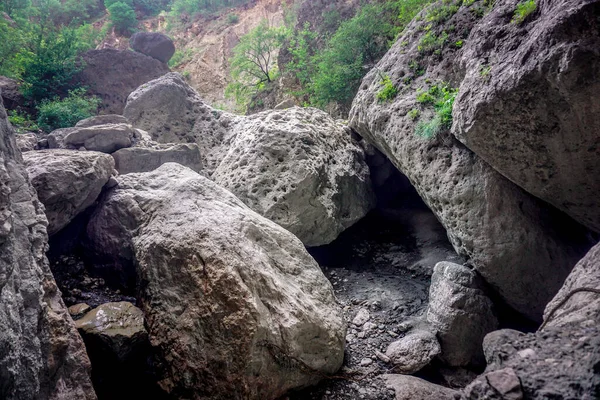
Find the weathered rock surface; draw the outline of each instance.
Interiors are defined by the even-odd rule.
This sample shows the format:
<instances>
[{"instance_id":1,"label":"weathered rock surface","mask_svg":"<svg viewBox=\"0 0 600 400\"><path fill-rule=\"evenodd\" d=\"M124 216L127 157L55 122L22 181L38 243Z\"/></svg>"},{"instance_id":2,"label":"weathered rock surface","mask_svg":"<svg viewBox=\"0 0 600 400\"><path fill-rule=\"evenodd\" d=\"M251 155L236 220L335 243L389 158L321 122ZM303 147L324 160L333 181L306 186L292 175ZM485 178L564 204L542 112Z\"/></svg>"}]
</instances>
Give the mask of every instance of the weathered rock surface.
<instances>
[{"instance_id":1,"label":"weathered rock surface","mask_svg":"<svg viewBox=\"0 0 600 400\"><path fill-rule=\"evenodd\" d=\"M112 124L98 125L87 127L76 128L69 133L64 138L64 143L67 147L78 148L82 146L87 150L103 152L104 153L112 153L122 148L130 147L133 143L134 135L134 131L131 125L121 123L119 124Z\"/></svg>"},{"instance_id":2,"label":"weathered rock surface","mask_svg":"<svg viewBox=\"0 0 600 400\"><path fill-rule=\"evenodd\" d=\"M154 140L160 143L198 143L202 157L202 163L209 177L222 160L225 154L232 135L232 128L235 121L243 118L218 110L214 109L203 102L197 92L187 84L183 78L178 73L170 73L145 84L135 90L129 97L123 114L130 120L133 125L148 132Z\"/></svg>"},{"instance_id":3,"label":"weathered rock surface","mask_svg":"<svg viewBox=\"0 0 600 400\"><path fill-rule=\"evenodd\" d=\"M102 352L109 352L115 356L117 360L123 362L135 352L138 346L143 345L148 339L148 335L144 327L144 316L142 311L129 302L118 302L116 303L106 303L90 311L75 322L75 326L81 334L88 347L95 346L95 351Z\"/></svg>"},{"instance_id":4,"label":"weathered rock surface","mask_svg":"<svg viewBox=\"0 0 600 400\"><path fill-rule=\"evenodd\" d=\"M600 320L600 244L598 244L577 264L554 299L547 306L544 315L544 319L547 326L551 326L558 327L573 324L582 323L598 323ZM587 289L580 292L575 292L580 289ZM549 314L554 311L553 316Z\"/></svg>"},{"instance_id":5,"label":"weathered rock surface","mask_svg":"<svg viewBox=\"0 0 600 400\"><path fill-rule=\"evenodd\" d=\"M116 114L109 114L103 115L93 116L80 121L76 123L75 128L83 128L96 126L100 125L115 124L129 124L129 121L124 116Z\"/></svg>"},{"instance_id":6,"label":"weathered rock surface","mask_svg":"<svg viewBox=\"0 0 600 400\"><path fill-rule=\"evenodd\" d=\"M345 332L341 311L335 301L331 285L298 239L274 223L253 212L230 193L207 179L178 164L168 163L149 173L121 175L116 188L107 195L92 217L88 227L89 240L97 253L118 254L115 249L126 249L131 261L135 260L139 275L141 302L152 345L162 354L165 369L160 385L174 397L275 399L290 389L316 383L322 375L335 372L342 364Z\"/></svg>"},{"instance_id":7,"label":"weathered rock surface","mask_svg":"<svg viewBox=\"0 0 600 400\"><path fill-rule=\"evenodd\" d=\"M85 66L78 76L83 85L89 88L88 93L99 97L102 102L100 106L101 114L122 114L128 95L142 84L170 72L168 67L163 63L153 58L137 52L126 50L103 49L88 51L81 56Z\"/></svg>"},{"instance_id":8,"label":"weathered rock surface","mask_svg":"<svg viewBox=\"0 0 600 400\"><path fill-rule=\"evenodd\" d=\"M16 135L16 143L18 148L21 153L36 150L38 143L39 139L35 133L24 133Z\"/></svg>"},{"instance_id":9,"label":"weathered rock surface","mask_svg":"<svg viewBox=\"0 0 600 400\"><path fill-rule=\"evenodd\" d=\"M175 46L172 40L167 36L158 32L138 32L131 36L129 42L132 49L165 63L169 61L175 52Z\"/></svg>"},{"instance_id":10,"label":"weathered rock surface","mask_svg":"<svg viewBox=\"0 0 600 400\"><path fill-rule=\"evenodd\" d=\"M23 96L19 90L19 85L17 81L0 75L0 95L7 110L13 110L19 107L24 105L25 101Z\"/></svg>"},{"instance_id":11,"label":"weathered rock surface","mask_svg":"<svg viewBox=\"0 0 600 400\"><path fill-rule=\"evenodd\" d=\"M544 307L557 291L572 268L591 246L584 229L555 210L527 193L494 170L489 165L446 132L441 132L431 140L415 135L415 129L419 122L410 111L420 110L420 121L425 122L433 118L433 108L418 103L415 95L419 88L429 88L433 83L448 82L455 87L462 80L461 69L457 68L462 50L454 46L445 46L440 57L435 54L428 55L418 49L425 31L420 28L428 22L423 18L413 22L379 63L364 79L354 102L350 116L350 126L385 154L399 170L408 177L424 200L447 230L449 238L458 253L469 258L470 262L490 285L512 307L528 317L539 321ZM462 7L443 24L433 27L432 34L441 35L444 30L448 35L447 44L463 40L462 33L471 29L477 24L476 15L467 7ZM382 75L387 75L399 90L399 95L385 103L377 99ZM423 75L414 69L414 60L419 60L418 70L425 70Z\"/></svg>"},{"instance_id":12,"label":"weathered rock surface","mask_svg":"<svg viewBox=\"0 0 600 400\"><path fill-rule=\"evenodd\" d=\"M175 162L187 167L197 172L202 171L202 164L200 151L196 144L182 144L168 145L156 145L153 147L132 147L119 150L112 154L115 161L115 167L120 174L134 173L139 172L149 172L168 162Z\"/></svg>"},{"instance_id":13,"label":"weathered rock surface","mask_svg":"<svg viewBox=\"0 0 600 400\"><path fill-rule=\"evenodd\" d=\"M52 235L62 229L76 216L94 203L98 197L103 187L107 183L113 172L114 166L114 161L111 156L98 152L66 150L43 150L24 153L24 163L32 183L36 190L40 200L44 204L48 221L48 233Z\"/></svg>"},{"instance_id":14,"label":"weathered rock surface","mask_svg":"<svg viewBox=\"0 0 600 400\"><path fill-rule=\"evenodd\" d=\"M65 137L71 133L77 131L77 128L73 127L68 128L63 128L55 130L51 132L47 135L48 145L48 149L62 149L66 148L64 141Z\"/></svg>"},{"instance_id":15,"label":"weathered rock surface","mask_svg":"<svg viewBox=\"0 0 600 400\"><path fill-rule=\"evenodd\" d=\"M411 376L390 374L382 376L384 377L387 386L395 391L396 400L456 400L460 399L460 393L454 390L437 385L416 377Z\"/></svg>"},{"instance_id":16,"label":"weathered rock surface","mask_svg":"<svg viewBox=\"0 0 600 400\"><path fill-rule=\"evenodd\" d=\"M488 365L485 373L469 385L464 391L465 399L516 400L521 398L534 400L551 399L573 399L590 400L597 399L600 392L600 375L597 370L600 363L600 331L597 321L593 324L576 323L559 327L548 327L542 332L526 334L511 330L502 330L493 332L486 336L484 343L485 354Z\"/></svg>"},{"instance_id":17,"label":"weathered rock surface","mask_svg":"<svg viewBox=\"0 0 600 400\"><path fill-rule=\"evenodd\" d=\"M294 107L283 111L269 111L253 115L239 122L235 128L236 134L225 156L212 175L212 179L233 193L252 209L293 233L307 246L320 246L331 242L344 230L363 217L374 206L375 198L371 188L369 169L364 160L364 153L344 128L320 110Z\"/></svg>"},{"instance_id":18,"label":"weathered rock surface","mask_svg":"<svg viewBox=\"0 0 600 400\"><path fill-rule=\"evenodd\" d=\"M600 90L598 75L600 68L600 28L597 21L600 5L597 1L574 1L570 0L538 1L535 13L523 24L512 23L510 18L519 0L500 1L472 31L465 43L462 59L466 72L455 106L455 121L453 133L466 145L494 168L527 191L564 211L581 223L596 231L600 231L600 180L589 178L600 175L600 103L597 94ZM482 77L481 68L486 68L489 72Z\"/></svg>"},{"instance_id":19,"label":"weathered rock surface","mask_svg":"<svg viewBox=\"0 0 600 400\"><path fill-rule=\"evenodd\" d=\"M385 355L389 358L391 363L395 366L394 371L403 374L411 374L417 372L427 365L437 356L441 353L440 345L435 335L429 331L418 330L410 333L404 337L390 344L387 349Z\"/></svg>"},{"instance_id":20,"label":"weathered rock surface","mask_svg":"<svg viewBox=\"0 0 600 400\"><path fill-rule=\"evenodd\" d=\"M484 364L484 358L482 343L485 335L497 329L498 323L493 311L492 301L486 296L482 282L476 272L464 266L448 262L440 262L435 266L431 281L427 319L436 330L442 349L441 359L451 366L466 366L470 364L479 365Z\"/></svg>"},{"instance_id":21,"label":"weathered rock surface","mask_svg":"<svg viewBox=\"0 0 600 400\"><path fill-rule=\"evenodd\" d=\"M4 106L0 100L0 327L0 398L10 400L33 399L70 400L82 399L91 400L96 398L90 379L90 364L82 341L76 331L51 274L45 254L47 244L46 221L43 207L37 196L21 163L22 159L15 142L14 132L8 122Z\"/></svg>"}]
</instances>

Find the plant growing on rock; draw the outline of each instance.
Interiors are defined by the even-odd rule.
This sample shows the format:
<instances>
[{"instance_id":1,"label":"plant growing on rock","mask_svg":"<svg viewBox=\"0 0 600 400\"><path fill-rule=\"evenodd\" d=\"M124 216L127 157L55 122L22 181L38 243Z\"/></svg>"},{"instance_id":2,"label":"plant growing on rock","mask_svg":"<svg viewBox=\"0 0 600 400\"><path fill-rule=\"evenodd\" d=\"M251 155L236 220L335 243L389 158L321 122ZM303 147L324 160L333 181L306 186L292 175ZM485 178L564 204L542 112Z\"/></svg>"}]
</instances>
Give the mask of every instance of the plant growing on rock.
<instances>
[{"instance_id":1,"label":"plant growing on rock","mask_svg":"<svg viewBox=\"0 0 600 400\"><path fill-rule=\"evenodd\" d=\"M444 31L438 36L433 33L430 31L425 33L421 39L418 46L418 51L427 54L433 53L437 54L441 53L441 51L445 44L448 39L448 34Z\"/></svg>"},{"instance_id":2,"label":"plant growing on rock","mask_svg":"<svg viewBox=\"0 0 600 400\"><path fill-rule=\"evenodd\" d=\"M432 138L441 132L448 129L452 126L452 110L454 101L459 89L452 88L447 84L442 83L437 85L432 86L428 91L422 91L417 93L417 102L425 106L432 106L436 112L432 119L425 121L421 120L417 125L415 131L416 135L425 138Z\"/></svg>"},{"instance_id":3,"label":"plant growing on rock","mask_svg":"<svg viewBox=\"0 0 600 400\"><path fill-rule=\"evenodd\" d=\"M530 15L537 9L537 5L535 0L527 0L518 4L515 10L513 18L511 22L516 24L520 24L524 22L527 18Z\"/></svg>"},{"instance_id":4,"label":"plant growing on rock","mask_svg":"<svg viewBox=\"0 0 600 400\"><path fill-rule=\"evenodd\" d=\"M389 101L396 97L399 91L393 83L388 75L384 75L380 83L383 87L377 94L377 98L380 102L384 102Z\"/></svg>"}]
</instances>

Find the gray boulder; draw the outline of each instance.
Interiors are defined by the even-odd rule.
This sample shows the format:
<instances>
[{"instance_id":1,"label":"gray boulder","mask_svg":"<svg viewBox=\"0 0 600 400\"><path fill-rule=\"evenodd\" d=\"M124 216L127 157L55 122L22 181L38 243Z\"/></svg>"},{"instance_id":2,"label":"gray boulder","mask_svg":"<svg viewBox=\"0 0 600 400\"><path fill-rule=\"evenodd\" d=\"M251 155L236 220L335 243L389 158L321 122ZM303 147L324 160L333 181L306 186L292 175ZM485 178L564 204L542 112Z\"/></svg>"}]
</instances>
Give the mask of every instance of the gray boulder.
<instances>
[{"instance_id":1,"label":"gray boulder","mask_svg":"<svg viewBox=\"0 0 600 400\"><path fill-rule=\"evenodd\" d=\"M115 161L115 167L120 174L134 173L139 172L149 172L168 162L175 162L185 166L197 172L202 171L202 164L200 150L196 144L188 144L162 145L156 144L152 147L139 147L139 146L121 149L111 154Z\"/></svg>"},{"instance_id":2,"label":"gray boulder","mask_svg":"<svg viewBox=\"0 0 600 400\"><path fill-rule=\"evenodd\" d=\"M396 400L456 400L460 399L460 392L438 385L434 384L422 379L413 376L389 374L382 376L388 388L394 390Z\"/></svg>"},{"instance_id":3,"label":"gray boulder","mask_svg":"<svg viewBox=\"0 0 600 400\"><path fill-rule=\"evenodd\" d=\"M22 133L16 135L16 140L17 146L21 153L32 151L37 149L39 139L35 133Z\"/></svg>"},{"instance_id":4,"label":"gray boulder","mask_svg":"<svg viewBox=\"0 0 600 400\"><path fill-rule=\"evenodd\" d=\"M404 337L390 344L387 349L385 355L389 358L391 363L395 366L394 371L403 374L411 374L417 372L427 365L437 356L441 353L440 345L436 337L433 333L426 331L418 330L410 333Z\"/></svg>"},{"instance_id":5,"label":"gray boulder","mask_svg":"<svg viewBox=\"0 0 600 400\"><path fill-rule=\"evenodd\" d=\"M122 148L129 147L133 144L134 135L134 131L131 125L120 123L118 124L112 124L98 125L86 127L76 128L69 133L64 138L64 143L67 147L76 148L85 147L86 150L97 151L105 153L112 153Z\"/></svg>"},{"instance_id":6,"label":"gray boulder","mask_svg":"<svg viewBox=\"0 0 600 400\"><path fill-rule=\"evenodd\" d=\"M167 63L175 53L175 46L172 40L167 36L158 32L138 32L131 36L129 42L132 49L156 59L164 63Z\"/></svg>"},{"instance_id":7,"label":"gray boulder","mask_svg":"<svg viewBox=\"0 0 600 400\"><path fill-rule=\"evenodd\" d=\"M48 234L53 235L63 228L80 213L93 204L96 200L105 184L109 181L114 169L114 162L111 156L96 152L85 152L69 150L54 150L31 151L24 154L24 163L32 183L36 190L40 200L44 204L48 221Z\"/></svg>"},{"instance_id":8,"label":"gray boulder","mask_svg":"<svg viewBox=\"0 0 600 400\"><path fill-rule=\"evenodd\" d=\"M45 253L48 243L46 230L47 222L43 206L39 200L23 166L21 155L16 146L14 133L8 121L4 107L0 99L0 328L0 398L8 400L37 399L92 400L96 398L90 377L90 364L82 341L76 330L64 304L49 267Z\"/></svg>"},{"instance_id":9,"label":"gray boulder","mask_svg":"<svg viewBox=\"0 0 600 400\"><path fill-rule=\"evenodd\" d=\"M71 133L77 131L77 128L73 127L63 128L55 130L49 133L47 137L48 143L48 149L62 149L66 148L64 141L64 138Z\"/></svg>"},{"instance_id":10,"label":"gray boulder","mask_svg":"<svg viewBox=\"0 0 600 400\"><path fill-rule=\"evenodd\" d=\"M461 62L466 71L455 106L455 121L453 132L458 139L503 175L530 193L552 204L589 228L600 233L600 180L589 178L600 175L600 103L594 100L600 90L600 81L597 73L600 69L600 38L597 25L599 4L595 1L560 0L536 3L538 7L530 20L520 24L513 23L505 16L514 13L518 0L497 2L495 6L470 33L462 53ZM481 72L484 67L489 71L484 77Z\"/></svg>"},{"instance_id":11,"label":"gray boulder","mask_svg":"<svg viewBox=\"0 0 600 400\"><path fill-rule=\"evenodd\" d=\"M109 114L103 115L93 116L80 121L76 123L75 127L80 128L91 127L100 125L115 124L129 124L129 121L124 116L115 114Z\"/></svg>"},{"instance_id":12,"label":"gray boulder","mask_svg":"<svg viewBox=\"0 0 600 400\"><path fill-rule=\"evenodd\" d=\"M290 109L269 111L253 115L237 123L234 129L234 137L226 154L212 176L214 181L229 190L252 209L293 233L307 246L320 246L331 242L344 230L366 215L374 205L375 199L371 187L369 169L364 160L363 150L353 141L349 133L324 112L316 109L295 107Z\"/></svg>"},{"instance_id":13,"label":"gray boulder","mask_svg":"<svg viewBox=\"0 0 600 400\"><path fill-rule=\"evenodd\" d=\"M440 126L438 134L429 139L416 135L417 126L434 121L434 107L418 102L416 96L420 89L447 82L456 87L463 77L460 65L462 49L449 45L443 48L443 57L422 51L421 40L426 33L427 19L423 17L412 22L376 67L365 77L354 101L350 115L350 126L388 157L397 168L409 178L422 198L446 229L451 243L459 255L465 256L481 275L509 306L530 318L540 322L545 305L556 293L577 261L585 254L591 245L585 229L550 206L527 193L492 168ZM447 43L454 43L464 39L463 32L471 30L479 23L479 19L470 7L462 6L444 22L433 27L435 35L448 34ZM381 75L388 75L400 93L388 101L381 101L376 96L383 89ZM440 2L432 7L447 7Z\"/></svg>"},{"instance_id":14,"label":"gray boulder","mask_svg":"<svg viewBox=\"0 0 600 400\"><path fill-rule=\"evenodd\" d=\"M140 284L140 297L152 346L162 355L165 373L159 384L170 394L193 393L196 397L221 398L276 399L291 389L316 383L325 375L337 371L343 360L345 329L341 310L336 302L331 285L297 238L276 224L253 212L229 192L190 169L174 163L167 163L152 172L119 176L118 186L105 197L88 224L88 240L96 254L116 254L115 249L128 249L131 263L135 263Z\"/></svg>"}]
</instances>

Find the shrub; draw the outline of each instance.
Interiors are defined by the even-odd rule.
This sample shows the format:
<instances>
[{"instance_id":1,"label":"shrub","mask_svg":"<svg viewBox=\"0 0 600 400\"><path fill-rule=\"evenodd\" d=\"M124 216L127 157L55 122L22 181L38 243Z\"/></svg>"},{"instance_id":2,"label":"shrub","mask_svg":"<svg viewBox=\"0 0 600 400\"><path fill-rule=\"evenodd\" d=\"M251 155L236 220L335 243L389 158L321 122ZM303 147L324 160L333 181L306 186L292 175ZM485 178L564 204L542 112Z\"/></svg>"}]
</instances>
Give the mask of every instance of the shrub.
<instances>
[{"instance_id":1,"label":"shrub","mask_svg":"<svg viewBox=\"0 0 600 400\"><path fill-rule=\"evenodd\" d=\"M25 113L21 113L15 110L10 110L9 113L8 119L11 124L15 129L17 133L22 133L32 131L36 131L39 129L36 123L30 119L30 116Z\"/></svg>"},{"instance_id":2,"label":"shrub","mask_svg":"<svg viewBox=\"0 0 600 400\"><path fill-rule=\"evenodd\" d=\"M535 0L527 0L518 4L515 10L513 18L511 22L516 24L520 24L524 22L530 14L531 14L537 9L537 5Z\"/></svg>"},{"instance_id":3,"label":"shrub","mask_svg":"<svg viewBox=\"0 0 600 400\"><path fill-rule=\"evenodd\" d=\"M438 37L432 32L428 32L424 34L420 41L418 46L418 50L423 53L429 54L434 53L439 53L444 46L448 38L448 34L444 30Z\"/></svg>"},{"instance_id":4,"label":"shrub","mask_svg":"<svg viewBox=\"0 0 600 400\"><path fill-rule=\"evenodd\" d=\"M56 129L74 126L78 121L96 115L100 100L94 97L85 97L86 90L81 88L69 92L69 94L65 99L44 100L38 107L38 124L40 128L48 132Z\"/></svg>"},{"instance_id":5,"label":"shrub","mask_svg":"<svg viewBox=\"0 0 600 400\"><path fill-rule=\"evenodd\" d=\"M110 20L115 29L122 34L127 34L131 33L137 24L137 21L135 13L132 7L125 3L119 1L119 2L114 3L108 7L108 11L110 15Z\"/></svg>"},{"instance_id":6,"label":"shrub","mask_svg":"<svg viewBox=\"0 0 600 400\"><path fill-rule=\"evenodd\" d=\"M391 100L396 97L398 93L398 89L394 86L389 76L385 75L380 83L383 87L377 94L377 99L381 102L385 102Z\"/></svg>"},{"instance_id":7,"label":"shrub","mask_svg":"<svg viewBox=\"0 0 600 400\"><path fill-rule=\"evenodd\" d=\"M239 21L239 17L237 14L231 13L232 14L228 14L227 19L228 24L233 25L238 23Z\"/></svg>"},{"instance_id":8,"label":"shrub","mask_svg":"<svg viewBox=\"0 0 600 400\"><path fill-rule=\"evenodd\" d=\"M433 106L436 115L431 119L427 121L419 121L415 130L416 135L425 138L432 138L444 130L452 128L452 110L454 101L459 90L453 88L446 84L433 85L428 91L417 93L417 101L422 104L428 106Z\"/></svg>"}]
</instances>

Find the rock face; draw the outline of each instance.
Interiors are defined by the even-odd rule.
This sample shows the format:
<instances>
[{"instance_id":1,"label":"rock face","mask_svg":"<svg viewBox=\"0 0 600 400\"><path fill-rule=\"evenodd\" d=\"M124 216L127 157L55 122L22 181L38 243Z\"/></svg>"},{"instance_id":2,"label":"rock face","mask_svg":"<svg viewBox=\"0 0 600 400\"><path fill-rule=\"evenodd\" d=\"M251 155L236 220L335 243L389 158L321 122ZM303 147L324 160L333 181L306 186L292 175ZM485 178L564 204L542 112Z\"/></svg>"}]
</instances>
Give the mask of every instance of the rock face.
<instances>
[{"instance_id":1,"label":"rock face","mask_svg":"<svg viewBox=\"0 0 600 400\"><path fill-rule=\"evenodd\" d=\"M600 5L597 1L538 1L536 11L529 20L521 24L512 23L506 16L513 13L518 1L500 1L471 32L462 55L462 64L467 69L455 107L455 122L453 131L460 140L494 168L532 194L554 205L591 229L600 232L600 180L589 178L600 175L600 103L597 94L600 88L597 72L600 68L600 29L597 21ZM481 69L486 67L489 73L482 77Z\"/></svg>"},{"instance_id":2,"label":"rock face","mask_svg":"<svg viewBox=\"0 0 600 400\"><path fill-rule=\"evenodd\" d=\"M442 346L442 360L451 366L466 366L470 364L479 365L484 364L482 344L485 335L497 328L498 322L492 310L492 303L483 290L483 283L475 272L464 266L448 262L440 262L435 266L431 281L427 319L437 331L437 335Z\"/></svg>"},{"instance_id":3,"label":"rock face","mask_svg":"<svg viewBox=\"0 0 600 400\"><path fill-rule=\"evenodd\" d=\"M38 138L36 134L32 133L23 133L16 136L16 142L19 149L21 153L35 150L38 144Z\"/></svg>"},{"instance_id":4,"label":"rock face","mask_svg":"<svg viewBox=\"0 0 600 400\"><path fill-rule=\"evenodd\" d=\"M25 104L25 100L23 96L19 90L19 85L17 81L0 75L0 91L5 107L9 110L13 110Z\"/></svg>"},{"instance_id":5,"label":"rock face","mask_svg":"<svg viewBox=\"0 0 600 400\"><path fill-rule=\"evenodd\" d=\"M165 63L169 61L175 52L175 46L172 40L167 36L161 33L155 32L138 32L131 36L129 43L132 49Z\"/></svg>"},{"instance_id":6,"label":"rock face","mask_svg":"<svg viewBox=\"0 0 600 400\"><path fill-rule=\"evenodd\" d=\"M466 257L493 289L513 308L532 319L539 321L544 307L557 291L572 268L591 246L584 229L551 207L530 195L494 170L486 163L444 130L431 140L415 135L416 126L433 118L432 107L417 102L416 95L419 88L447 82L455 88L462 79L458 66L462 50L454 46L446 46L442 52L442 57L424 52L420 43L425 31L421 29L427 22L425 18L413 21L379 64L364 79L354 102L350 115L350 126L387 156L397 168L409 178L423 199L444 226L457 253ZM465 39L459 35L477 25L476 14L467 7L462 7L443 24L433 26L432 34L441 35L445 31L448 35L447 44ZM386 102L376 99L381 88L381 74L389 76L400 92L396 97ZM414 109L421 116L416 121ZM433 7L445 7L441 2Z\"/></svg>"},{"instance_id":7,"label":"rock face","mask_svg":"<svg viewBox=\"0 0 600 400\"><path fill-rule=\"evenodd\" d=\"M577 264L558 293L554 298L547 306L544 315L544 319L547 325L558 327L572 324L583 323L598 323L600 320L600 244L598 244ZM577 293L577 289L588 289ZM556 310L552 316L549 315L555 308Z\"/></svg>"},{"instance_id":8,"label":"rock face","mask_svg":"<svg viewBox=\"0 0 600 400\"><path fill-rule=\"evenodd\" d=\"M385 354L390 360L391 363L395 366L394 371L404 374L411 374L418 371L427 365L437 356L441 353L440 345L435 335L427 331L415 331L407 335L403 338L392 343L388 347Z\"/></svg>"},{"instance_id":9,"label":"rock face","mask_svg":"<svg viewBox=\"0 0 600 400\"><path fill-rule=\"evenodd\" d=\"M387 387L395 391L395 400L457 400L461 398L459 392L445 387L433 384L425 380L416 377L403 375L384 375L383 377L386 383Z\"/></svg>"},{"instance_id":10,"label":"rock face","mask_svg":"<svg viewBox=\"0 0 600 400\"><path fill-rule=\"evenodd\" d=\"M110 49L88 51L81 56L85 66L78 76L83 85L89 88L89 94L97 96L102 100L100 107L102 114L122 114L128 95L142 84L170 72L168 68L164 63L143 54L128 50L122 51Z\"/></svg>"},{"instance_id":11,"label":"rock face","mask_svg":"<svg viewBox=\"0 0 600 400\"><path fill-rule=\"evenodd\" d=\"M198 172L202 170L202 164L200 151L196 144L177 144L175 145L158 145L154 148L142 147L132 147L119 150L112 154L115 161L115 167L120 174L140 172L149 172L168 162L176 162Z\"/></svg>"},{"instance_id":12,"label":"rock face","mask_svg":"<svg viewBox=\"0 0 600 400\"><path fill-rule=\"evenodd\" d=\"M154 140L160 143L197 143L200 149L203 164L209 177L224 157L227 148L227 144L231 139L233 126L236 121L242 118L214 109L203 102L197 92L187 84L179 74L171 73L141 86L129 96L123 115L128 118L133 125L148 132Z\"/></svg>"},{"instance_id":13,"label":"rock face","mask_svg":"<svg viewBox=\"0 0 600 400\"><path fill-rule=\"evenodd\" d=\"M330 243L344 230L366 215L376 201L371 188L369 169L365 162L363 150L351 140L351 135L321 110L296 108L279 111L269 111L251 116L235 125L236 134L227 153L212 175L214 181L231 191L249 207L293 233L307 246L317 246Z\"/></svg>"},{"instance_id":14,"label":"rock face","mask_svg":"<svg viewBox=\"0 0 600 400\"><path fill-rule=\"evenodd\" d=\"M36 190L40 200L44 204L48 221L48 233L52 235L64 227L76 216L94 203L98 197L104 185L109 181L114 169L114 162L111 156L96 152L64 150L44 150L40 151L28 152L24 154L24 163L32 183Z\"/></svg>"},{"instance_id":15,"label":"rock face","mask_svg":"<svg viewBox=\"0 0 600 400\"><path fill-rule=\"evenodd\" d=\"M600 376L597 369L600 362L600 331L597 320L594 324L573 324L560 327L548 327L542 333L526 334L511 330L502 330L493 332L486 336L484 343L485 354L488 365L485 373L469 385L464 391L465 399L513 400L524 399L540 400L545 399L573 399L590 400L597 399L600 392Z\"/></svg>"},{"instance_id":16,"label":"rock face","mask_svg":"<svg viewBox=\"0 0 600 400\"><path fill-rule=\"evenodd\" d=\"M108 194L92 217L88 227L88 236L97 253L114 253L114 247L127 250L137 266L141 302L152 344L162 356L165 369L161 385L171 396L198 399L242 398L253 399L275 399L290 389L315 383L325 374L334 372L342 365L345 327L330 284L298 239L274 223L253 212L230 193L207 179L178 164L168 163L149 173L121 175L119 185Z\"/></svg>"},{"instance_id":17,"label":"rock face","mask_svg":"<svg viewBox=\"0 0 600 400\"><path fill-rule=\"evenodd\" d=\"M133 143L134 135L134 131L130 124L105 124L86 127L76 128L64 137L64 143L67 147L78 148L82 146L88 150L106 153L111 153L123 148L130 147Z\"/></svg>"},{"instance_id":18,"label":"rock face","mask_svg":"<svg viewBox=\"0 0 600 400\"><path fill-rule=\"evenodd\" d=\"M23 167L12 129L8 123L4 106L0 100L0 327L0 398L9 400L28 399L90 399L96 399L89 375L90 366L83 343L75 329L51 274L45 254L47 243L46 226L47 222L42 205L39 201Z\"/></svg>"}]
</instances>

